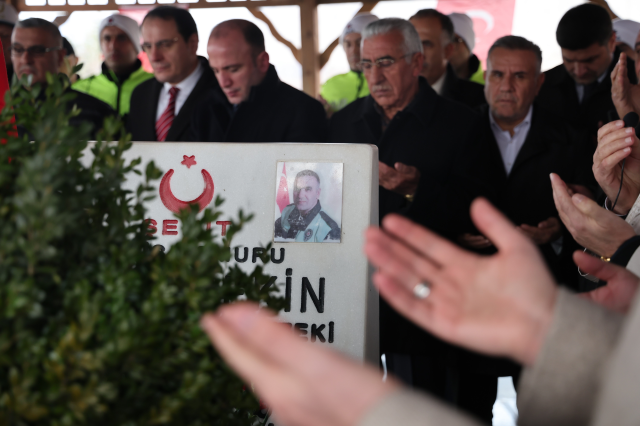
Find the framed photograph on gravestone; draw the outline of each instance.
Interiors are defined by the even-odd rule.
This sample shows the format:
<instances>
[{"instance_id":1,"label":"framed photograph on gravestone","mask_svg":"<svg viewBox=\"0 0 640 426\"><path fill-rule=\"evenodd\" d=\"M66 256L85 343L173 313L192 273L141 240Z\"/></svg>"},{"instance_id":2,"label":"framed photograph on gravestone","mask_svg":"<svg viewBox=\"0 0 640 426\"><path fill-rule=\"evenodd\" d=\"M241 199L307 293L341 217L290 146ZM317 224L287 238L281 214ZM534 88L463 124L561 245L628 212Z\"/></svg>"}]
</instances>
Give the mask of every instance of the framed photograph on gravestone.
<instances>
[{"instance_id":1,"label":"framed photograph on gravestone","mask_svg":"<svg viewBox=\"0 0 640 426\"><path fill-rule=\"evenodd\" d=\"M275 203L274 242L341 243L343 177L343 163L277 162L277 171Z\"/></svg>"}]
</instances>

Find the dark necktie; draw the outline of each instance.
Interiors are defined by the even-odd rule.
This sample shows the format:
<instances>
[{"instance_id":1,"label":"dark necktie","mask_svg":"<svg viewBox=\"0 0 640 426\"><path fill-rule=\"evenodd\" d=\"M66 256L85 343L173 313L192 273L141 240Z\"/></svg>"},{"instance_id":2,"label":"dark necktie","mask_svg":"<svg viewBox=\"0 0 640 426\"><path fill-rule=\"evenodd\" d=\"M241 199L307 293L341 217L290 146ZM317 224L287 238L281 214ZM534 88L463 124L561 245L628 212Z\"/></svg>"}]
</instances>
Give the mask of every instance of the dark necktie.
<instances>
[{"instance_id":1,"label":"dark necktie","mask_svg":"<svg viewBox=\"0 0 640 426\"><path fill-rule=\"evenodd\" d=\"M597 89L599 83L598 80L597 80L592 83L587 85L583 85L584 90L583 93L582 102L580 103L585 103L595 92Z\"/></svg>"},{"instance_id":2,"label":"dark necktie","mask_svg":"<svg viewBox=\"0 0 640 426\"><path fill-rule=\"evenodd\" d=\"M169 103L164 111L160 117L156 122L156 133L158 141L165 141L168 132L171 127L175 114L175 102L177 94L180 90L176 87L172 87L169 91L170 98Z\"/></svg>"}]
</instances>

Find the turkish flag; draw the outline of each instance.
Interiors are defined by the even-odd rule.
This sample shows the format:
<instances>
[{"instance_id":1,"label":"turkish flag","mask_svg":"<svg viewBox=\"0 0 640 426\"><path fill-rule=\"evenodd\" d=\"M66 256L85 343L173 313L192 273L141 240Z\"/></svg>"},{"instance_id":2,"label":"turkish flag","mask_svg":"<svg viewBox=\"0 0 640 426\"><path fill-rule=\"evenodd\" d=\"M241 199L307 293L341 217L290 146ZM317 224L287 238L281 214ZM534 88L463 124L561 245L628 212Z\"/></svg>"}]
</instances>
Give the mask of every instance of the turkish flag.
<instances>
[{"instance_id":1,"label":"turkish flag","mask_svg":"<svg viewBox=\"0 0 640 426\"><path fill-rule=\"evenodd\" d=\"M292 203L288 186L286 171L286 163L284 163L282 171L279 176L279 184L276 198L276 202L279 208L281 213L286 206Z\"/></svg>"},{"instance_id":2,"label":"turkish flag","mask_svg":"<svg viewBox=\"0 0 640 426\"><path fill-rule=\"evenodd\" d=\"M0 111L5 105L5 96L6 92L10 89L7 72L4 54L2 45L0 44L0 99ZM0 144L6 144L8 140L4 139L0 139ZM12 123L15 123L15 116L11 120ZM14 135L17 136L17 130ZM11 161L11 159L8 160Z\"/></svg>"},{"instance_id":3,"label":"turkish flag","mask_svg":"<svg viewBox=\"0 0 640 426\"><path fill-rule=\"evenodd\" d=\"M473 52L485 64L488 51L492 44L500 37L511 34L516 0L448 0L446 1L438 1L436 9L445 14L449 14L453 12L465 13L473 19L476 43Z\"/></svg>"}]
</instances>

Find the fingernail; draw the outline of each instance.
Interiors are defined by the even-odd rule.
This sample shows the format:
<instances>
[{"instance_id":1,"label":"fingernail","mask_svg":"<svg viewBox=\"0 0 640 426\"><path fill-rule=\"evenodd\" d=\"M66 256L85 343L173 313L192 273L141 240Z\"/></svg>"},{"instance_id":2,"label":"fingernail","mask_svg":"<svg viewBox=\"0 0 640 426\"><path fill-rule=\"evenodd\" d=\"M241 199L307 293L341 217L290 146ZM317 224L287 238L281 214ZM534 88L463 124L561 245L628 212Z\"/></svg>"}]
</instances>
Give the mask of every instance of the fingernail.
<instances>
[{"instance_id":1,"label":"fingernail","mask_svg":"<svg viewBox=\"0 0 640 426\"><path fill-rule=\"evenodd\" d=\"M548 176L550 176L550 180L553 182L555 178L553 173L552 173Z\"/></svg>"},{"instance_id":2,"label":"fingernail","mask_svg":"<svg viewBox=\"0 0 640 426\"><path fill-rule=\"evenodd\" d=\"M632 128L627 128L626 127L625 132L629 134L633 132L635 130Z\"/></svg>"},{"instance_id":3,"label":"fingernail","mask_svg":"<svg viewBox=\"0 0 640 426\"><path fill-rule=\"evenodd\" d=\"M572 198L575 203L582 203L584 200L584 196L576 193L576 194L573 195Z\"/></svg>"},{"instance_id":4,"label":"fingernail","mask_svg":"<svg viewBox=\"0 0 640 426\"><path fill-rule=\"evenodd\" d=\"M221 309L218 314L224 321L237 330L241 332L246 332L250 330L253 326L257 318L258 311L253 311L244 309L240 310L232 308L231 309L227 308L228 309Z\"/></svg>"},{"instance_id":5,"label":"fingernail","mask_svg":"<svg viewBox=\"0 0 640 426\"><path fill-rule=\"evenodd\" d=\"M627 148L623 149L624 154L625 153L629 153L630 152L630 148Z\"/></svg>"},{"instance_id":6,"label":"fingernail","mask_svg":"<svg viewBox=\"0 0 640 426\"><path fill-rule=\"evenodd\" d=\"M631 143L633 142L633 138L629 137L625 138L624 142L627 143Z\"/></svg>"},{"instance_id":7,"label":"fingernail","mask_svg":"<svg viewBox=\"0 0 640 426\"><path fill-rule=\"evenodd\" d=\"M618 120L616 123L616 127L622 127L624 124L625 123L621 120Z\"/></svg>"}]
</instances>

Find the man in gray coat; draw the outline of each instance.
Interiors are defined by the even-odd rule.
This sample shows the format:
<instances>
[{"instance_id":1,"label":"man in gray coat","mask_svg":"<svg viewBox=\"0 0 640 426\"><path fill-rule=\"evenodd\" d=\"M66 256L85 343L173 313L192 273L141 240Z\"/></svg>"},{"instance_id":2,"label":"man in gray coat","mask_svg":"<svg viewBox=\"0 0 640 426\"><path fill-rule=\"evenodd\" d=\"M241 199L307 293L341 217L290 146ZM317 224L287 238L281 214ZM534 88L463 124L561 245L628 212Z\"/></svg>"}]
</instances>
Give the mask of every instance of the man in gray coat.
<instances>
[{"instance_id":1,"label":"man in gray coat","mask_svg":"<svg viewBox=\"0 0 640 426\"><path fill-rule=\"evenodd\" d=\"M640 409L636 399L640 392L640 362L637 357L640 346L640 296L636 296L630 311L626 316L574 295L556 286L536 247L485 200L476 200L471 211L475 224L498 248L498 254L488 257L474 255L397 215L389 215L383 222L384 230L373 228L368 231L365 250L371 262L379 268L373 279L381 294L396 309L427 330L452 342L488 354L509 357L526 365L519 390L520 425L640 425ZM270 407L283 423L292 425L377 426L400 424L404 426L444 425L470 426L478 423L428 396L405 389L393 379L382 382L379 372L371 367L363 367L329 350L303 342L252 304L242 303L220 309L217 314L204 315L201 323L219 351ZM620 297L619 289L637 289L639 278L622 268L579 252L575 256L576 263L585 271L608 281L611 297Z\"/></svg>"}]
</instances>

